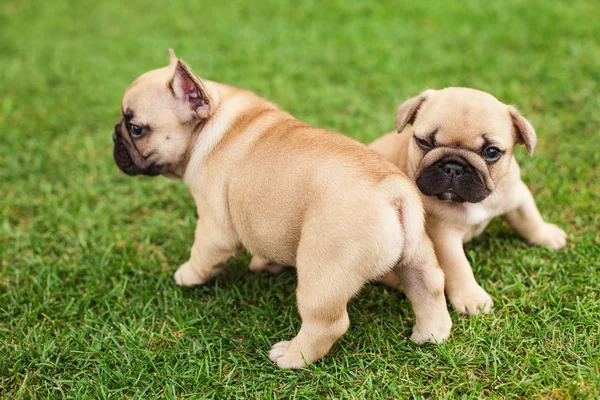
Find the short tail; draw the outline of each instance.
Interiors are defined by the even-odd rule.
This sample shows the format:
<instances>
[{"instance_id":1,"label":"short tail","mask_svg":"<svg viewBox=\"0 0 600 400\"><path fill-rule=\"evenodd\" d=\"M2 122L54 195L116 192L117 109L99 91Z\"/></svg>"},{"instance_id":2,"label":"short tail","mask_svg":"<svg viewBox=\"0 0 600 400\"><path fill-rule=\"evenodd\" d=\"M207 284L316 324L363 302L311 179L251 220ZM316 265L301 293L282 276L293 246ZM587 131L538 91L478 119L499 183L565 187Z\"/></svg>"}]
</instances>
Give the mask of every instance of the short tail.
<instances>
[{"instance_id":1,"label":"short tail","mask_svg":"<svg viewBox=\"0 0 600 400\"><path fill-rule=\"evenodd\" d=\"M406 192L401 200L401 202L398 211L401 227L404 233L405 240L403 252L406 255L412 254L419 249L425 230L424 224L425 224L424 212L421 199L418 193L413 197L412 190L409 196Z\"/></svg>"},{"instance_id":2,"label":"short tail","mask_svg":"<svg viewBox=\"0 0 600 400\"><path fill-rule=\"evenodd\" d=\"M403 233L404 239L402 258L409 257L419 249L425 230L425 218L423 204L417 188L412 182L406 179L394 179L388 186L392 196L392 205L396 208L401 229Z\"/></svg>"}]
</instances>

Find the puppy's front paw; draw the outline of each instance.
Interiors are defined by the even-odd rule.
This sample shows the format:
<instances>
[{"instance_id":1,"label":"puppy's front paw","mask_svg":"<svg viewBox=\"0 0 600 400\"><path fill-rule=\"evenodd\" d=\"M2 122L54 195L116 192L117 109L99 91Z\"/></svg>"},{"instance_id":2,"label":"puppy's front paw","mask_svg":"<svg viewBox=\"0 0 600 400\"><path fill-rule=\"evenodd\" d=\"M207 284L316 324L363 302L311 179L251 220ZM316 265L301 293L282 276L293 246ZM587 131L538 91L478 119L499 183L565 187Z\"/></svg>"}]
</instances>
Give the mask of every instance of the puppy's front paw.
<instances>
[{"instance_id":1,"label":"puppy's front paw","mask_svg":"<svg viewBox=\"0 0 600 400\"><path fill-rule=\"evenodd\" d=\"M449 315L445 315L440 321L436 321L436 326L432 327L427 327L419 326L415 325L410 339L419 344L427 342L440 343L444 341L449 338L451 330L452 325L452 321Z\"/></svg>"},{"instance_id":2,"label":"puppy's front paw","mask_svg":"<svg viewBox=\"0 0 600 400\"><path fill-rule=\"evenodd\" d=\"M188 287L200 285L206 283L207 279L202 277L195 271L193 269L188 261L182 265L178 268L174 275L174 280L176 284L180 286L184 286Z\"/></svg>"},{"instance_id":3,"label":"puppy's front paw","mask_svg":"<svg viewBox=\"0 0 600 400\"><path fill-rule=\"evenodd\" d=\"M256 255L252 257L252 258L249 265L249 269L253 272L260 272L266 269L270 262L271 261L267 259Z\"/></svg>"},{"instance_id":4,"label":"puppy's front paw","mask_svg":"<svg viewBox=\"0 0 600 400\"><path fill-rule=\"evenodd\" d=\"M253 256L249 265L249 269L253 272L260 272L266 270L269 274L273 275L277 275L284 271L288 267L273 262L269 260L259 256Z\"/></svg>"},{"instance_id":5,"label":"puppy's front paw","mask_svg":"<svg viewBox=\"0 0 600 400\"><path fill-rule=\"evenodd\" d=\"M299 349L296 349L292 341L282 341L273 345L269 353L269 357L279 368L286 369L298 369L307 367L307 363Z\"/></svg>"},{"instance_id":6,"label":"puppy's front paw","mask_svg":"<svg viewBox=\"0 0 600 400\"><path fill-rule=\"evenodd\" d=\"M399 291L402 292L402 283L399 278L398 278L394 272L389 272L383 276L379 279L379 282L388 287Z\"/></svg>"},{"instance_id":7,"label":"puppy's front paw","mask_svg":"<svg viewBox=\"0 0 600 400\"><path fill-rule=\"evenodd\" d=\"M457 309L459 313L466 315L474 315L480 312L485 314L490 313L494 303L490 295L482 288L478 285L474 285L473 287L456 290L448 292L448 298L452 305Z\"/></svg>"},{"instance_id":8,"label":"puppy's front paw","mask_svg":"<svg viewBox=\"0 0 600 400\"><path fill-rule=\"evenodd\" d=\"M530 243L537 245L545 246L553 250L557 250L565 246L568 236L563 230L554 224L549 223L545 223L532 237L528 238Z\"/></svg>"}]
</instances>

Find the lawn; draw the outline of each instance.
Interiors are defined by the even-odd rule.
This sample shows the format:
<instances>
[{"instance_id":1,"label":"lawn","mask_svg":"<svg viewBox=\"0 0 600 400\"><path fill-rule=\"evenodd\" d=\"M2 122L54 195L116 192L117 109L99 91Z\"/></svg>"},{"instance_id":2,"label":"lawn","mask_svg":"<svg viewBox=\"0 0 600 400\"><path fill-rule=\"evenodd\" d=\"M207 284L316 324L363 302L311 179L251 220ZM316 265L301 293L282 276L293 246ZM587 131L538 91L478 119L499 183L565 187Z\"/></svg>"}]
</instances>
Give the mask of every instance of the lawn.
<instances>
[{"instance_id":1,"label":"lawn","mask_svg":"<svg viewBox=\"0 0 600 400\"><path fill-rule=\"evenodd\" d=\"M600 390L600 2L575 0L567 2L529 1L401 2L302 1L218 2L196 1L1 1L0 10L0 397L15 398L369 398L599 398ZM376 285L366 287L349 305L351 328L322 361L298 372L278 370L267 357L271 344L294 335L301 324L294 305L295 275L292 270L276 277L248 272L246 253L231 261L227 274L199 289L183 289L174 285L171 274L188 258L196 219L194 204L183 183L162 178L128 178L112 162L112 127L120 114L120 97L131 81L144 71L166 65L170 46L203 77L250 89L310 123L341 132L366 143L393 129L396 105L427 87L467 86L489 91L507 103L515 104L537 129L540 142L532 159L521 149L516 154L544 217L569 231L570 243L559 252L529 247L500 220L465 248L481 284L497 301L493 314L467 318L452 312L454 326L449 343L419 347L408 340L414 319L408 300L401 294Z\"/></svg>"}]
</instances>

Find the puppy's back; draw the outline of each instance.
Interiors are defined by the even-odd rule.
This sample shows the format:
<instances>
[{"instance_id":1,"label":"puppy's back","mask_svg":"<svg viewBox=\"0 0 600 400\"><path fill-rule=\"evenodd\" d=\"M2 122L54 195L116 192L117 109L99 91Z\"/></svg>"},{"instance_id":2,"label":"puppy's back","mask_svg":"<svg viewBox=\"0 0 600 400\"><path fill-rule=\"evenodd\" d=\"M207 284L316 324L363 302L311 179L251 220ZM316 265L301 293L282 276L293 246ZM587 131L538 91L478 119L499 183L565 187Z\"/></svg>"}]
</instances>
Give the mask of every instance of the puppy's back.
<instances>
[{"instance_id":1,"label":"puppy's back","mask_svg":"<svg viewBox=\"0 0 600 400\"><path fill-rule=\"evenodd\" d=\"M250 239L244 245L252 251L265 255L264 248L296 249L303 229L307 227L307 219L314 218L329 225L321 227L324 237L332 234L325 234L337 225L340 232L355 232L357 236L348 240L361 240L377 242L385 231L396 232L400 223L403 230L401 242L413 246L420 238L423 228L421 200L412 182L396 167L382 156L370 150L362 144L342 135L311 126L295 119L284 118L269 130L262 133L249 149L238 168L231 187L230 197L239 205L236 209L245 211L233 217L234 224L245 230L242 236ZM274 259L289 263L295 259L295 252L284 254L268 255ZM286 241L277 246L271 246L267 241ZM269 203L269 210L263 207Z\"/></svg>"}]
</instances>

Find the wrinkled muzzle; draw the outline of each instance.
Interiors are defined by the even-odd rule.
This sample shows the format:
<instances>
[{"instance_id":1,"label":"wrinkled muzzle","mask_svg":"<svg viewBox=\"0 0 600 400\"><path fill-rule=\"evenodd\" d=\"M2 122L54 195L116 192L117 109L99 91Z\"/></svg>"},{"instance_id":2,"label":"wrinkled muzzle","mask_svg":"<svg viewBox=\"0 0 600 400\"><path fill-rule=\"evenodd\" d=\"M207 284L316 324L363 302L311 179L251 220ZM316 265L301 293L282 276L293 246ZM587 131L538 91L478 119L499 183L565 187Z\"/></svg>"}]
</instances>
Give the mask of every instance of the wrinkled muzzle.
<instances>
[{"instance_id":1,"label":"wrinkled muzzle","mask_svg":"<svg viewBox=\"0 0 600 400\"><path fill-rule=\"evenodd\" d=\"M123 138L121 131L121 123L117 123L112 136L113 140L113 157L116 164L123 173L132 176L142 174L150 176L155 176L161 173L158 168L154 165L145 166L143 158L137 154L137 150L132 148L133 146Z\"/></svg>"},{"instance_id":2,"label":"wrinkled muzzle","mask_svg":"<svg viewBox=\"0 0 600 400\"><path fill-rule=\"evenodd\" d=\"M433 163L422 170L418 175L416 183L421 192L428 196L436 196L438 199L446 201L477 203L485 199L491 192L487 185L482 173L465 159L461 157L453 156L447 156Z\"/></svg>"}]
</instances>

